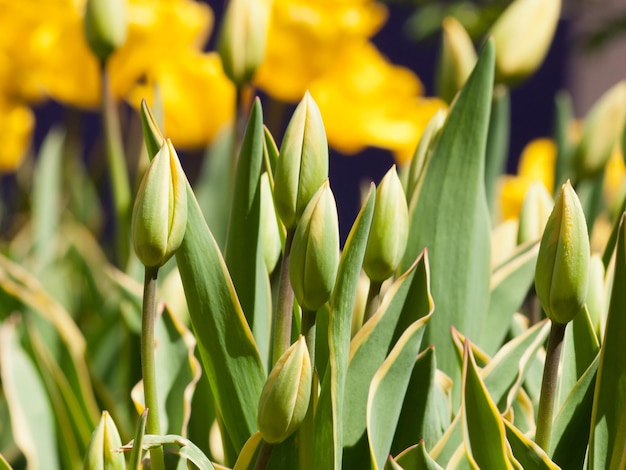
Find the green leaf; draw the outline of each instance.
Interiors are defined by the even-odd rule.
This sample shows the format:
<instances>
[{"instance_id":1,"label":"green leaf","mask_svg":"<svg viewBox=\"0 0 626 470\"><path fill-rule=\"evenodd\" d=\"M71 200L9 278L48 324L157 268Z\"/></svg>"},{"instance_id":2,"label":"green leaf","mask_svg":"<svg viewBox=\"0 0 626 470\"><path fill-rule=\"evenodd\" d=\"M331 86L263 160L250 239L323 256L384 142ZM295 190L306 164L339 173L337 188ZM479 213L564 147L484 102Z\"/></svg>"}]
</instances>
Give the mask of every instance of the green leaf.
<instances>
[{"instance_id":1,"label":"green leaf","mask_svg":"<svg viewBox=\"0 0 626 470\"><path fill-rule=\"evenodd\" d=\"M509 258L493 270L491 276L490 301L485 320L481 332L479 344L488 354L494 354L502 344L511 326L513 315L522 304L534 282L534 273L539 247L539 242L519 246Z\"/></svg>"},{"instance_id":2,"label":"green leaf","mask_svg":"<svg viewBox=\"0 0 626 470\"><path fill-rule=\"evenodd\" d=\"M371 185L366 201L356 219L345 244L340 260L337 277L331 300L331 311L329 316L328 335L329 362L323 380L315 420L314 451L315 467L340 470L342 466L344 398L350 346L352 313L353 305L356 297L358 282L370 228L375 202L375 187Z\"/></svg>"},{"instance_id":3,"label":"green leaf","mask_svg":"<svg viewBox=\"0 0 626 470\"><path fill-rule=\"evenodd\" d=\"M433 460L426 450L425 442L422 439L418 444L407 449L397 456L395 460L406 470L442 470L442 467Z\"/></svg>"},{"instance_id":4,"label":"green leaf","mask_svg":"<svg viewBox=\"0 0 626 470\"><path fill-rule=\"evenodd\" d=\"M453 326L472 339L478 339L489 299L490 218L486 201L484 177L485 169L485 154L492 96L494 69L494 42L488 41L484 48L474 70L453 105L429 165L418 199L410 214L409 241L402 265L405 270L424 247L428 249L432 268L431 286L438 312L427 328L425 342L434 344L438 355L438 364L444 372L454 378L459 375L453 344L450 340L450 327Z\"/></svg>"},{"instance_id":5,"label":"green leaf","mask_svg":"<svg viewBox=\"0 0 626 470\"><path fill-rule=\"evenodd\" d=\"M464 441L468 449L468 453L476 462L480 468L511 469L516 468L511 462L512 456L510 447L506 439L504 423L495 404L489 395L486 387L481 378L468 342L466 340L464 352L462 410L464 433Z\"/></svg>"},{"instance_id":6,"label":"green leaf","mask_svg":"<svg viewBox=\"0 0 626 470\"><path fill-rule=\"evenodd\" d=\"M232 470L254 470L258 453L262 445L267 445L263 441L261 433L257 431L256 433L251 436L242 449Z\"/></svg>"},{"instance_id":7,"label":"green leaf","mask_svg":"<svg viewBox=\"0 0 626 470\"><path fill-rule=\"evenodd\" d=\"M186 434L191 411L191 402L196 384L200 377L201 372L200 365L194 355L194 351L196 343L193 336L167 307L163 302L158 307L155 329L155 356L158 405L160 412L160 429L167 434ZM141 409L145 407L142 384L141 380L133 389L131 393L134 402L137 408Z\"/></svg>"},{"instance_id":8,"label":"green leaf","mask_svg":"<svg viewBox=\"0 0 626 470\"><path fill-rule=\"evenodd\" d=\"M626 349L623 344L626 336L626 292L623 287L626 283L626 271L625 214L622 218L620 231L618 236L613 285L609 306L604 339L602 343L598 373L594 398L591 425L591 435L589 445L589 469L618 468L622 456L626 451L626 435L622 432L624 424L620 420L626 411Z\"/></svg>"},{"instance_id":9,"label":"green leaf","mask_svg":"<svg viewBox=\"0 0 626 470\"><path fill-rule=\"evenodd\" d=\"M450 461L453 457L458 448L463 446L463 425L461 417L461 412L457 413L444 434L438 442L433 447L430 452L430 456L437 461L437 463L447 468Z\"/></svg>"},{"instance_id":10,"label":"green leaf","mask_svg":"<svg viewBox=\"0 0 626 470\"><path fill-rule=\"evenodd\" d=\"M429 314L416 321L406 329L374 376L369 388L367 407L367 430L373 467L377 469L383 467L386 459L390 452L396 427L417 354L420 348L425 326L432 316L432 303L431 310Z\"/></svg>"},{"instance_id":11,"label":"green leaf","mask_svg":"<svg viewBox=\"0 0 626 470\"><path fill-rule=\"evenodd\" d=\"M555 462L563 468L583 468L588 443L594 392L599 361L599 354L571 390L558 410L553 422L549 454Z\"/></svg>"},{"instance_id":12,"label":"green leaf","mask_svg":"<svg viewBox=\"0 0 626 470\"><path fill-rule=\"evenodd\" d=\"M33 178L33 199L32 204L33 242L35 253L35 271L39 271L53 259L56 246L55 240L60 218L61 205L63 156L64 152L65 132L59 128L54 127L48 133L42 145Z\"/></svg>"},{"instance_id":13,"label":"green leaf","mask_svg":"<svg viewBox=\"0 0 626 470\"><path fill-rule=\"evenodd\" d=\"M510 94L508 88L503 85L499 85L494 90L493 95L487 140L485 163L485 179L486 197L490 212L495 220L494 207L497 181L506 168L507 157L509 152L509 139L511 119L510 110Z\"/></svg>"},{"instance_id":14,"label":"green leaf","mask_svg":"<svg viewBox=\"0 0 626 470\"><path fill-rule=\"evenodd\" d=\"M260 356L238 300L233 284L217 244L206 224L192 191L188 185L188 214L186 234L176 256L192 323L201 355L204 370L207 375L218 409L223 420L227 436L238 453L247 440L256 430L256 414L258 401L265 379L265 373Z\"/></svg>"},{"instance_id":15,"label":"green leaf","mask_svg":"<svg viewBox=\"0 0 626 470\"><path fill-rule=\"evenodd\" d=\"M144 436L142 446L143 450L149 450L156 447L166 446L170 445L175 447L179 455L183 457L196 466L199 470L214 470L215 468L211 462L197 446L187 439L181 436L171 434L162 436L147 434ZM123 451L128 451L132 449L134 445L133 440L119 449Z\"/></svg>"},{"instance_id":16,"label":"green leaf","mask_svg":"<svg viewBox=\"0 0 626 470\"><path fill-rule=\"evenodd\" d=\"M132 448L129 460L128 466L128 470L140 470L140 463L141 465L143 450L142 452L143 442L144 437L148 411L146 408L141 414L137 422L137 425L135 435L133 442L138 444Z\"/></svg>"},{"instance_id":17,"label":"green leaf","mask_svg":"<svg viewBox=\"0 0 626 470\"><path fill-rule=\"evenodd\" d=\"M252 331L263 362L266 368L269 357L271 325L271 297L269 281L265 266L263 255L262 238L260 233L261 175L263 164L264 135L262 122L263 118L260 101L257 97L252 107L239 155L233 200L225 252L225 260L247 321Z\"/></svg>"},{"instance_id":18,"label":"green leaf","mask_svg":"<svg viewBox=\"0 0 626 470\"><path fill-rule=\"evenodd\" d=\"M396 337L414 322L427 315L434 308L429 288L429 272L427 255L424 251L415 261L408 271L396 280L385 294L379 309L363 326L355 336L350 345L349 365L346 380L345 406L343 416L344 446L355 446L366 429L366 414L368 398L368 392L372 379L394 345Z\"/></svg>"},{"instance_id":19,"label":"green leaf","mask_svg":"<svg viewBox=\"0 0 626 470\"><path fill-rule=\"evenodd\" d=\"M514 457L521 465L523 469L546 470L558 470L559 468L546 454L540 447L527 437L518 429L506 420L504 420L506 431L506 436L511 448ZM566 468L583 468L582 467L563 467Z\"/></svg>"},{"instance_id":20,"label":"green leaf","mask_svg":"<svg viewBox=\"0 0 626 470\"><path fill-rule=\"evenodd\" d=\"M55 428L54 412L49 401L45 386L33 362L21 344L18 331L19 317L13 316L6 320L0 328L0 370L3 389L9 405L11 416L12 431L16 444L25 456L29 468L46 468L52 470L59 469L59 458Z\"/></svg>"},{"instance_id":21,"label":"green leaf","mask_svg":"<svg viewBox=\"0 0 626 470\"><path fill-rule=\"evenodd\" d=\"M0 455L0 470L13 470L10 464L6 461L5 457L1 454Z\"/></svg>"}]
</instances>

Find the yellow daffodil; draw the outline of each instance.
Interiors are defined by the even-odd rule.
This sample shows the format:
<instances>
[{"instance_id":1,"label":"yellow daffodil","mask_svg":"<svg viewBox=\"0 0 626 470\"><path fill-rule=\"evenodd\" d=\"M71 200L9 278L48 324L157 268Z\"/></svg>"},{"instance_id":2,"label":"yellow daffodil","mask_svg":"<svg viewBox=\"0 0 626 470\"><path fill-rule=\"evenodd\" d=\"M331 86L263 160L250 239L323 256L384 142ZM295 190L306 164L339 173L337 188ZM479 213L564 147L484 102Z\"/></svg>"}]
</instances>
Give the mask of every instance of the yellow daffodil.
<instances>
[{"instance_id":1,"label":"yellow daffodil","mask_svg":"<svg viewBox=\"0 0 626 470\"><path fill-rule=\"evenodd\" d=\"M29 107L18 104L5 102L0 97L0 140L2 144L0 147L0 174L14 172L20 165L25 155L30 142L34 125L34 117L33 113Z\"/></svg>"},{"instance_id":2,"label":"yellow daffodil","mask_svg":"<svg viewBox=\"0 0 626 470\"><path fill-rule=\"evenodd\" d=\"M424 129L433 115L446 104L437 99L427 99L423 97L423 86L415 74L407 68L391 64L371 43L365 42L348 47L336 65L323 76L311 84L311 93L319 105L326 128L329 144L343 153L356 153L368 145L388 149L393 151L399 163L405 163L412 155Z\"/></svg>"}]
</instances>

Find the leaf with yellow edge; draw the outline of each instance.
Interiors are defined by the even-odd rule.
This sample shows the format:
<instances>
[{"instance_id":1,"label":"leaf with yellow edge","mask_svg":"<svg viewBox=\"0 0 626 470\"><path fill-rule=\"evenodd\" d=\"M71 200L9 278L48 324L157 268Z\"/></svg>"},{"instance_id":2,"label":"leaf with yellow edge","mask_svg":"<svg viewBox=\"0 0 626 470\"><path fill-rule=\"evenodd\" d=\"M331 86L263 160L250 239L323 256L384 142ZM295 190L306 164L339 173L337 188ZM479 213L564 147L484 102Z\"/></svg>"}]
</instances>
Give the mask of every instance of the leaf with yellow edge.
<instances>
[{"instance_id":1,"label":"leaf with yellow edge","mask_svg":"<svg viewBox=\"0 0 626 470\"><path fill-rule=\"evenodd\" d=\"M257 456L262 445L264 445L261 434L258 430L248 440L240 452L233 468L233 470L252 470L255 468Z\"/></svg>"},{"instance_id":2,"label":"leaf with yellow edge","mask_svg":"<svg viewBox=\"0 0 626 470\"><path fill-rule=\"evenodd\" d=\"M442 470L442 467L427 453L424 441L422 440L417 444L405 450L395 458L395 461L402 466L403 470Z\"/></svg>"},{"instance_id":3,"label":"leaf with yellow edge","mask_svg":"<svg viewBox=\"0 0 626 470\"><path fill-rule=\"evenodd\" d=\"M558 470L559 466L554 463L538 445L528 438L518 429L508 421L504 420L506 431L506 437L511 446L512 452L516 460L521 464L524 469L545 470Z\"/></svg>"}]
</instances>

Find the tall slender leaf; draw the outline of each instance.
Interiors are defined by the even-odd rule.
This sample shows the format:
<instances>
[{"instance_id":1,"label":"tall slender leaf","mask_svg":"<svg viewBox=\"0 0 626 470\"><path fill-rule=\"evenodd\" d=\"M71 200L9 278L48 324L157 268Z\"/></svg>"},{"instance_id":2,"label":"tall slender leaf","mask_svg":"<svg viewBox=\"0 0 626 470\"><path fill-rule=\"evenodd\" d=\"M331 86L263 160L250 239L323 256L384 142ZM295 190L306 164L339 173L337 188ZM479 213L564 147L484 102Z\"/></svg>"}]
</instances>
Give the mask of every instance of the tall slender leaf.
<instances>
[{"instance_id":1,"label":"tall slender leaf","mask_svg":"<svg viewBox=\"0 0 626 470\"><path fill-rule=\"evenodd\" d=\"M485 184L487 201L492 217L496 218L494 213L496 188L497 180L506 168L507 157L509 152L510 116L510 96L508 88L504 85L498 85L494 91L492 100L486 151L485 166Z\"/></svg>"},{"instance_id":2,"label":"tall slender leaf","mask_svg":"<svg viewBox=\"0 0 626 470\"><path fill-rule=\"evenodd\" d=\"M485 153L491 106L494 70L494 46L492 41L487 41L474 70L453 105L430 163L416 204L410 215L409 241L402 265L405 270L424 247L428 248L432 267L431 285L438 312L426 331L425 343L435 345L441 370L453 377L459 376L454 349L450 337L450 326L454 326L460 331L474 340L478 339L489 299L490 218L486 201L484 177L485 167Z\"/></svg>"}]
</instances>

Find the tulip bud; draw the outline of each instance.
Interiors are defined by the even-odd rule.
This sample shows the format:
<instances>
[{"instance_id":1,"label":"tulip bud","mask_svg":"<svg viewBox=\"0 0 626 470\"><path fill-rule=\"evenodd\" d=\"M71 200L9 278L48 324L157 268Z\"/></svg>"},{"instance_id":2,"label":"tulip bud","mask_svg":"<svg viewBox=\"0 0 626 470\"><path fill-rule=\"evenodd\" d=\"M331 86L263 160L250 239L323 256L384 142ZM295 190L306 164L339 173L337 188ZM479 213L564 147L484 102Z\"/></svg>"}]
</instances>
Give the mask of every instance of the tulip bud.
<instances>
[{"instance_id":1,"label":"tulip bud","mask_svg":"<svg viewBox=\"0 0 626 470\"><path fill-rule=\"evenodd\" d=\"M135 251L138 257L146 267L160 267L172 256L181 243L185 232L187 217L187 196L186 179L175 150L168 138L148 167L140 185L133 209L132 222L132 238Z\"/></svg>"},{"instance_id":2,"label":"tulip bud","mask_svg":"<svg viewBox=\"0 0 626 470\"><path fill-rule=\"evenodd\" d=\"M120 452L116 450L122 447L121 439L115 424L107 411L103 411L99 422L91 437L86 453L83 465L83 470L101 470L108 469L113 470L117 469L126 470L126 464L124 455Z\"/></svg>"},{"instance_id":3,"label":"tulip bud","mask_svg":"<svg viewBox=\"0 0 626 470\"><path fill-rule=\"evenodd\" d=\"M394 164L381 181L376 192L375 206L363 264L363 268L370 279L374 281L382 281L390 277L393 272L398 266L404 254L408 238L408 210L405 195Z\"/></svg>"},{"instance_id":4,"label":"tulip bud","mask_svg":"<svg viewBox=\"0 0 626 470\"><path fill-rule=\"evenodd\" d=\"M258 67L264 59L269 25L271 3L267 0L230 0L226 8L218 38L217 49L222 60L224 71L229 78L239 87L250 82Z\"/></svg>"},{"instance_id":5,"label":"tulip bud","mask_svg":"<svg viewBox=\"0 0 626 470\"><path fill-rule=\"evenodd\" d=\"M265 171L261 176L260 187L260 225L262 241L262 246L265 265L268 273L272 273L280 257L281 251L281 242L277 217L275 211L268 175Z\"/></svg>"},{"instance_id":6,"label":"tulip bud","mask_svg":"<svg viewBox=\"0 0 626 470\"><path fill-rule=\"evenodd\" d=\"M297 226L291 248L289 271L290 278L295 297L300 305L305 309L315 311L329 299L335 281L339 260L339 236L337 211L334 197L327 179L306 208Z\"/></svg>"},{"instance_id":7,"label":"tulip bud","mask_svg":"<svg viewBox=\"0 0 626 470\"><path fill-rule=\"evenodd\" d=\"M444 19L442 27L443 33L441 55L439 61L437 75L437 81L438 95L448 103L451 103L458 91L462 88L474 67L477 60L477 55L470 37L460 22L453 17L448 17Z\"/></svg>"},{"instance_id":8,"label":"tulip bud","mask_svg":"<svg viewBox=\"0 0 626 470\"><path fill-rule=\"evenodd\" d=\"M279 158L276 165L274 195L276 210L287 229L294 228L296 224L310 200L328 176L328 146L324 127L319 109L310 94L306 92L304 97L298 105L288 126L281 146Z\"/></svg>"},{"instance_id":9,"label":"tulip bud","mask_svg":"<svg viewBox=\"0 0 626 470\"><path fill-rule=\"evenodd\" d=\"M537 295L546 314L553 322L564 324L570 321L581 310L585 303L589 273L590 247L585 217L578 197L568 180L562 187L556 199L554 208L548 220L540 245L535 274L535 286Z\"/></svg>"},{"instance_id":10,"label":"tulip bud","mask_svg":"<svg viewBox=\"0 0 626 470\"><path fill-rule=\"evenodd\" d=\"M150 159L154 158L163 145L165 139L157 124L156 120L145 99L143 99L141 103L141 120L144 139L148 153Z\"/></svg>"},{"instance_id":11,"label":"tulip bud","mask_svg":"<svg viewBox=\"0 0 626 470\"><path fill-rule=\"evenodd\" d=\"M87 0L84 21L84 25L87 42L90 48L100 61L104 63L112 53L124 43L126 39L127 28L126 19L126 9L125 0Z\"/></svg>"},{"instance_id":12,"label":"tulip bud","mask_svg":"<svg viewBox=\"0 0 626 470\"><path fill-rule=\"evenodd\" d=\"M518 246L528 241L540 239L543 233L554 204L552 198L543 184L539 182L533 182L528 189L524 198L520 211L517 241Z\"/></svg>"},{"instance_id":13,"label":"tulip bud","mask_svg":"<svg viewBox=\"0 0 626 470\"><path fill-rule=\"evenodd\" d=\"M574 159L574 166L579 177L592 177L602 171L619 140L626 118L626 81L622 81L603 94L588 113L583 126L582 137L576 151Z\"/></svg>"},{"instance_id":14,"label":"tulip bud","mask_svg":"<svg viewBox=\"0 0 626 470\"><path fill-rule=\"evenodd\" d=\"M561 0L514 0L504 11L494 24L490 33L495 40L496 62L496 82L508 84L518 82L533 73L542 63L550 47L559 19L561 7Z\"/></svg>"},{"instance_id":15,"label":"tulip bud","mask_svg":"<svg viewBox=\"0 0 626 470\"><path fill-rule=\"evenodd\" d=\"M312 369L309 354L304 336L301 335L297 341L287 349L277 361L269 375L261 393L258 409L257 424L263 438L267 443L280 443L286 439L300 426L306 415L311 393Z\"/></svg>"}]
</instances>

